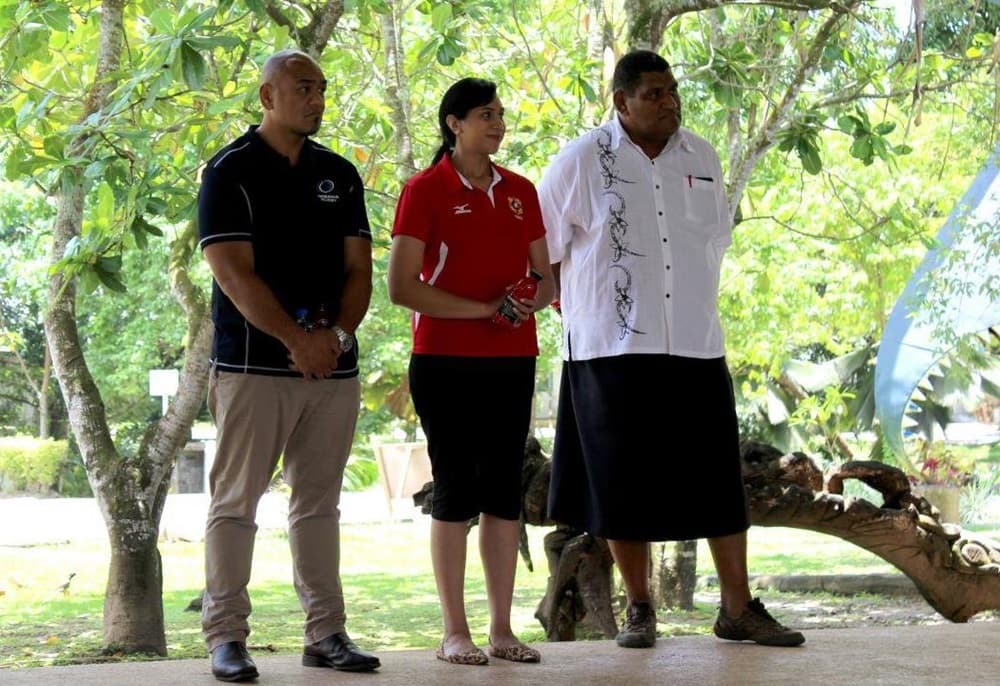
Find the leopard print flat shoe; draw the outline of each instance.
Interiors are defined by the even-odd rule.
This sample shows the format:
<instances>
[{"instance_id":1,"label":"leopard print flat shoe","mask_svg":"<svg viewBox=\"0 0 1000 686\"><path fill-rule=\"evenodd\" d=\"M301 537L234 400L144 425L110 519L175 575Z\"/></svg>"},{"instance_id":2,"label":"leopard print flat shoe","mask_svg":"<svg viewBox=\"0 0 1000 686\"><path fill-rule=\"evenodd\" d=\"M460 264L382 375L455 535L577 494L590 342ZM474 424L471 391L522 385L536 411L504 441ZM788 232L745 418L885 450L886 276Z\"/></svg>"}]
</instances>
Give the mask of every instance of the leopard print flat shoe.
<instances>
[{"instance_id":1,"label":"leopard print flat shoe","mask_svg":"<svg viewBox=\"0 0 1000 686\"><path fill-rule=\"evenodd\" d=\"M515 662L534 663L540 662L541 657L539 651L523 644L517 644L501 648L491 644L489 650L489 654L494 657L501 659Z\"/></svg>"},{"instance_id":2,"label":"leopard print flat shoe","mask_svg":"<svg viewBox=\"0 0 1000 686\"><path fill-rule=\"evenodd\" d=\"M479 648L450 654L446 653L443 645L437 649L436 654L437 659L447 662L451 664L480 666L488 664L489 660L486 654Z\"/></svg>"}]
</instances>

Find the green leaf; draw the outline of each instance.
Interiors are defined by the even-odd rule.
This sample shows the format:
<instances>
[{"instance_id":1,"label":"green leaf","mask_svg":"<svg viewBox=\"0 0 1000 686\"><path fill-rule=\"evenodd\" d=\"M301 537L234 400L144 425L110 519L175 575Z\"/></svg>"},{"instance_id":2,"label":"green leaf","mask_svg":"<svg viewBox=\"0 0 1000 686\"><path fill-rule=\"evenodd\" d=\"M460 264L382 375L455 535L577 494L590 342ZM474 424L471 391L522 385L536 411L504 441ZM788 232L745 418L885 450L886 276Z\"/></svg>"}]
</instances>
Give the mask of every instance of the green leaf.
<instances>
[{"instance_id":1,"label":"green leaf","mask_svg":"<svg viewBox=\"0 0 1000 686\"><path fill-rule=\"evenodd\" d=\"M443 66L449 66L453 64L458 56L461 54L460 50L456 51L449 39L444 39L438 47L435 54L437 62Z\"/></svg>"},{"instance_id":2,"label":"green leaf","mask_svg":"<svg viewBox=\"0 0 1000 686\"><path fill-rule=\"evenodd\" d=\"M431 17L432 27L439 32L444 32L448 23L452 16L452 8L450 4L446 3L441 3L434 7L431 13Z\"/></svg>"},{"instance_id":3,"label":"green leaf","mask_svg":"<svg viewBox=\"0 0 1000 686\"><path fill-rule=\"evenodd\" d=\"M860 122L856 117L849 115L845 115L838 118L838 126L840 130L849 135L853 135L860 124Z\"/></svg>"},{"instance_id":4,"label":"green leaf","mask_svg":"<svg viewBox=\"0 0 1000 686\"><path fill-rule=\"evenodd\" d=\"M63 159L64 148L62 139L57 136L49 136L43 140L43 149L45 153L54 159Z\"/></svg>"},{"instance_id":5,"label":"green leaf","mask_svg":"<svg viewBox=\"0 0 1000 686\"><path fill-rule=\"evenodd\" d=\"M730 108L737 108L740 104L740 97L743 90L738 87L728 83L716 83L712 85L713 94L718 102L725 107Z\"/></svg>"},{"instance_id":6,"label":"green leaf","mask_svg":"<svg viewBox=\"0 0 1000 686\"><path fill-rule=\"evenodd\" d=\"M43 24L29 23L22 26L20 30L15 35L13 45L15 56L23 58L33 58L36 53L40 54L47 51L51 30Z\"/></svg>"},{"instance_id":7,"label":"green leaf","mask_svg":"<svg viewBox=\"0 0 1000 686\"><path fill-rule=\"evenodd\" d=\"M891 159L891 155L890 150L884 138L880 137L873 137L871 141L874 152L880 159L885 160Z\"/></svg>"},{"instance_id":8,"label":"green leaf","mask_svg":"<svg viewBox=\"0 0 1000 686\"><path fill-rule=\"evenodd\" d=\"M20 176L22 156L20 146L16 146L5 153L5 178L11 180L16 179Z\"/></svg>"},{"instance_id":9,"label":"green leaf","mask_svg":"<svg viewBox=\"0 0 1000 686\"><path fill-rule=\"evenodd\" d=\"M882 122L876 126L874 130L877 134L881 135L885 135L893 131L896 127L896 122Z\"/></svg>"},{"instance_id":10,"label":"green leaf","mask_svg":"<svg viewBox=\"0 0 1000 686\"><path fill-rule=\"evenodd\" d=\"M893 146L893 152L898 155L905 155L912 154L913 150L912 146L905 144L901 144L899 145Z\"/></svg>"},{"instance_id":11,"label":"green leaf","mask_svg":"<svg viewBox=\"0 0 1000 686\"><path fill-rule=\"evenodd\" d=\"M164 7L160 7L153 11L148 17L149 21L158 32L169 35L174 32L173 20L175 13Z\"/></svg>"},{"instance_id":12,"label":"green leaf","mask_svg":"<svg viewBox=\"0 0 1000 686\"><path fill-rule=\"evenodd\" d=\"M215 102L206 109L207 115L214 116L226 112L238 111L242 108L242 103L246 95L241 93Z\"/></svg>"},{"instance_id":13,"label":"green leaf","mask_svg":"<svg viewBox=\"0 0 1000 686\"><path fill-rule=\"evenodd\" d=\"M804 169L809 173L813 175L819 174L822 169L822 161L817 148L811 144L801 143L798 147L798 154Z\"/></svg>"},{"instance_id":14,"label":"green leaf","mask_svg":"<svg viewBox=\"0 0 1000 686\"><path fill-rule=\"evenodd\" d=\"M588 102L594 103L598 101L599 97L597 93L591 85L589 79L581 76L579 82L579 84Z\"/></svg>"},{"instance_id":15,"label":"green leaf","mask_svg":"<svg viewBox=\"0 0 1000 686\"><path fill-rule=\"evenodd\" d=\"M161 229L150 223L140 216L137 216L133 221L132 229L135 231L140 231L160 237L164 235Z\"/></svg>"},{"instance_id":16,"label":"green leaf","mask_svg":"<svg viewBox=\"0 0 1000 686\"><path fill-rule=\"evenodd\" d=\"M148 246L148 240L146 236L146 232L140 227L133 226L131 230L137 248L144 251Z\"/></svg>"},{"instance_id":17,"label":"green leaf","mask_svg":"<svg viewBox=\"0 0 1000 686\"><path fill-rule=\"evenodd\" d=\"M217 13L217 9L213 7L202 12L187 24L183 27L185 31L193 31L199 28L213 16Z\"/></svg>"},{"instance_id":18,"label":"green leaf","mask_svg":"<svg viewBox=\"0 0 1000 686\"><path fill-rule=\"evenodd\" d=\"M39 14L46 25L53 29L62 32L69 32L72 26L68 6L60 2L49 2L40 9Z\"/></svg>"},{"instance_id":19,"label":"green leaf","mask_svg":"<svg viewBox=\"0 0 1000 686\"><path fill-rule=\"evenodd\" d=\"M164 200L156 196L150 196L146 202L146 211L151 214L161 216L165 215L168 209L168 203ZM157 228L155 231L149 231L154 234L158 235L163 235Z\"/></svg>"},{"instance_id":20,"label":"green leaf","mask_svg":"<svg viewBox=\"0 0 1000 686\"><path fill-rule=\"evenodd\" d=\"M983 32L979 32L974 35L973 40L978 44L984 46L992 46L994 39L994 35L990 33Z\"/></svg>"},{"instance_id":21,"label":"green leaf","mask_svg":"<svg viewBox=\"0 0 1000 686\"><path fill-rule=\"evenodd\" d=\"M98 269L115 275L121 271L122 259L120 255L114 256L105 256L98 259L97 266Z\"/></svg>"},{"instance_id":22,"label":"green leaf","mask_svg":"<svg viewBox=\"0 0 1000 686\"><path fill-rule=\"evenodd\" d=\"M110 185L105 181L100 184L98 188L98 200L95 210L95 223L100 227L105 228L110 227L114 215L115 207L115 200L113 191Z\"/></svg>"},{"instance_id":23,"label":"green leaf","mask_svg":"<svg viewBox=\"0 0 1000 686\"><path fill-rule=\"evenodd\" d=\"M81 292L88 295L93 293L99 284L97 273L93 270L89 269L83 269L79 275L79 283Z\"/></svg>"},{"instance_id":24,"label":"green leaf","mask_svg":"<svg viewBox=\"0 0 1000 686\"><path fill-rule=\"evenodd\" d=\"M126 287L115 273L108 272L95 265L94 272L102 284L107 288L116 292L123 293L127 291Z\"/></svg>"},{"instance_id":25,"label":"green leaf","mask_svg":"<svg viewBox=\"0 0 1000 686\"><path fill-rule=\"evenodd\" d=\"M857 138L852 145L850 149L851 156L870 164L873 158L873 152L872 143L870 137L866 135Z\"/></svg>"},{"instance_id":26,"label":"green leaf","mask_svg":"<svg viewBox=\"0 0 1000 686\"><path fill-rule=\"evenodd\" d=\"M84 172L84 177L88 179L93 180L100 178L103 176L108 163L107 160L96 160L90 163L86 168Z\"/></svg>"},{"instance_id":27,"label":"green leaf","mask_svg":"<svg viewBox=\"0 0 1000 686\"><path fill-rule=\"evenodd\" d=\"M76 256L80 248L80 240L79 236L73 236L67 243L64 249L62 259L70 259Z\"/></svg>"},{"instance_id":28,"label":"green leaf","mask_svg":"<svg viewBox=\"0 0 1000 686\"><path fill-rule=\"evenodd\" d=\"M205 76L206 66L204 59L201 55L195 48L191 46L189 40L182 41L180 53L182 64L182 69L185 81L191 90L200 90L203 85Z\"/></svg>"}]
</instances>

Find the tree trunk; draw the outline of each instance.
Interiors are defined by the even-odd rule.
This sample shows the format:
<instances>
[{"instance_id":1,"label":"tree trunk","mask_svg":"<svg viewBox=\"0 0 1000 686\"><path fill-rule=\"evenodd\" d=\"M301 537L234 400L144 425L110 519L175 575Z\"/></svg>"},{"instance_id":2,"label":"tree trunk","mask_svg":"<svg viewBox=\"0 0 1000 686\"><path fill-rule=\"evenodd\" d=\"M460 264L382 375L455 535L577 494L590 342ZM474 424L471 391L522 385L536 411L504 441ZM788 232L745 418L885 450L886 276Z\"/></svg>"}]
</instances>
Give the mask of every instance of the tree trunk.
<instances>
[{"instance_id":1,"label":"tree trunk","mask_svg":"<svg viewBox=\"0 0 1000 686\"><path fill-rule=\"evenodd\" d=\"M697 540L677 541L672 545L659 544L658 578L650 586L658 591L658 605L669 608L676 608L689 611L694 609L694 595L697 579Z\"/></svg>"},{"instance_id":2,"label":"tree trunk","mask_svg":"<svg viewBox=\"0 0 1000 686\"><path fill-rule=\"evenodd\" d=\"M627 32L627 41L629 50L644 49L658 52L661 44L665 27L668 20L667 11L663 0L626 0L625 5Z\"/></svg>"},{"instance_id":3,"label":"tree trunk","mask_svg":"<svg viewBox=\"0 0 1000 686\"><path fill-rule=\"evenodd\" d=\"M112 557L105 603L104 642L106 649L128 652L149 652L166 656L162 603L159 591L163 582L155 546L159 520L167 487L160 474L150 472L139 455L124 461L117 452L109 430L102 398L85 360L77 328L75 283L73 278L55 270L49 280L49 304L44 323L54 372L65 398L70 425L79 446L94 494L108 528ZM105 106L114 87L114 74L119 73L124 42L123 19L124 0L103 0L97 66L81 119L85 120ZM82 167L66 167L57 193L57 210L50 261L54 265L59 262L69 241L81 233L86 191ZM91 134L85 132L67 144L67 158L86 158L92 144Z\"/></svg>"},{"instance_id":4,"label":"tree trunk","mask_svg":"<svg viewBox=\"0 0 1000 686\"><path fill-rule=\"evenodd\" d=\"M398 0L391 0L387 4L387 11L379 17L384 47L385 69L384 67L386 100L390 110L390 116L393 123L393 137L396 154L397 178L404 181L417 172L412 150L412 141L409 124L409 95L404 68L404 52L400 44L398 27L396 19L398 12Z\"/></svg>"},{"instance_id":5,"label":"tree trunk","mask_svg":"<svg viewBox=\"0 0 1000 686\"><path fill-rule=\"evenodd\" d=\"M545 593L536 610L535 616L545 628L547 641L570 641L576 639L576 625L581 622L605 638L612 638L619 632L612 608L611 597L613 585L613 561L607 541L561 525L545 536L545 548L550 572Z\"/></svg>"},{"instance_id":6,"label":"tree trunk","mask_svg":"<svg viewBox=\"0 0 1000 686\"><path fill-rule=\"evenodd\" d=\"M41 385L38 393L39 411L39 438L46 439L50 437L51 433L51 428L50 405L48 396L51 377L51 357L47 342L44 346L43 372Z\"/></svg>"},{"instance_id":7,"label":"tree trunk","mask_svg":"<svg viewBox=\"0 0 1000 686\"><path fill-rule=\"evenodd\" d=\"M104 652L147 653L166 655L162 598L162 566L157 544L157 530L145 525L148 519L133 512L133 516L122 517L122 521L139 522L145 530L140 533L125 530L123 526L112 526L112 539L117 543L111 546L111 558L104 607Z\"/></svg>"}]
</instances>

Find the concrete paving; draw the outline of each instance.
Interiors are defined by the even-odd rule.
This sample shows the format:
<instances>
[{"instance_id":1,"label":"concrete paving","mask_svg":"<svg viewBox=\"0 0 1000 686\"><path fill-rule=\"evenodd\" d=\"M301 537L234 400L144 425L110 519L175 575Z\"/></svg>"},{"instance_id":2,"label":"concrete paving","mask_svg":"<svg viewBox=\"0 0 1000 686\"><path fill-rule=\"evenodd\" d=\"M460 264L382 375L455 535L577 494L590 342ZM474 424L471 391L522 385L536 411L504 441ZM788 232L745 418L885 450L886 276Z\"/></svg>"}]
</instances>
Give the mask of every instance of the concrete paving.
<instances>
[{"instance_id":1,"label":"concrete paving","mask_svg":"<svg viewBox=\"0 0 1000 686\"><path fill-rule=\"evenodd\" d=\"M487 667L454 666L435 660L432 651L420 650L381 652L382 668L378 673L354 674L302 667L298 656L254 655L261 673L259 684L287 686L328 686L332 684L364 684L368 686L519 686L567 684L573 686L642 686L647 685L696 686L790 686L794 684L910 686L950 686L997 683L1000 672L1000 623L974 623L946 625L817 630L807 633L807 643L800 648L782 649L722 641L707 636L661 639L652 650L623 650L610 641L569 642L537 645L544 655L540 665L515 664L494 659ZM0 670L0 684L7 686L71 685L76 686L195 686L216 684L206 659L73 666L9 671Z\"/></svg>"}]
</instances>

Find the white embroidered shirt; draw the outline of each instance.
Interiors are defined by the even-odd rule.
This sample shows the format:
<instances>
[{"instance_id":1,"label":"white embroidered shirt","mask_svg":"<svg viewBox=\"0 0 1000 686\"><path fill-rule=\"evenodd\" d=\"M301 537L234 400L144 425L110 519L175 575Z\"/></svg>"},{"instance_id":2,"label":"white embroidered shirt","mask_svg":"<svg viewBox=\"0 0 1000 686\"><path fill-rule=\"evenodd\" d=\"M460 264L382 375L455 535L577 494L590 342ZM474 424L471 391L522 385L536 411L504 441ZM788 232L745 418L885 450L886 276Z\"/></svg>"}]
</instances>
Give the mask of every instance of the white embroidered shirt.
<instances>
[{"instance_id":1,"label":"white embroidered shirt","mask_svg":"<svg viewBox=\"0 0 1000 686\"><path fill-rule=\"evenodd\" d=\"M717 305L721 260L732 238L732 223L723 189L722 170L717 153L707 141L682 127L653 160L632 142L616 117L566 145L547 169L538 188L551 262L560 264L564 359L581 360L629 354L668 354L698 358L713 358L725 355L724 340Z\"/></svg>"}]
</instances>

